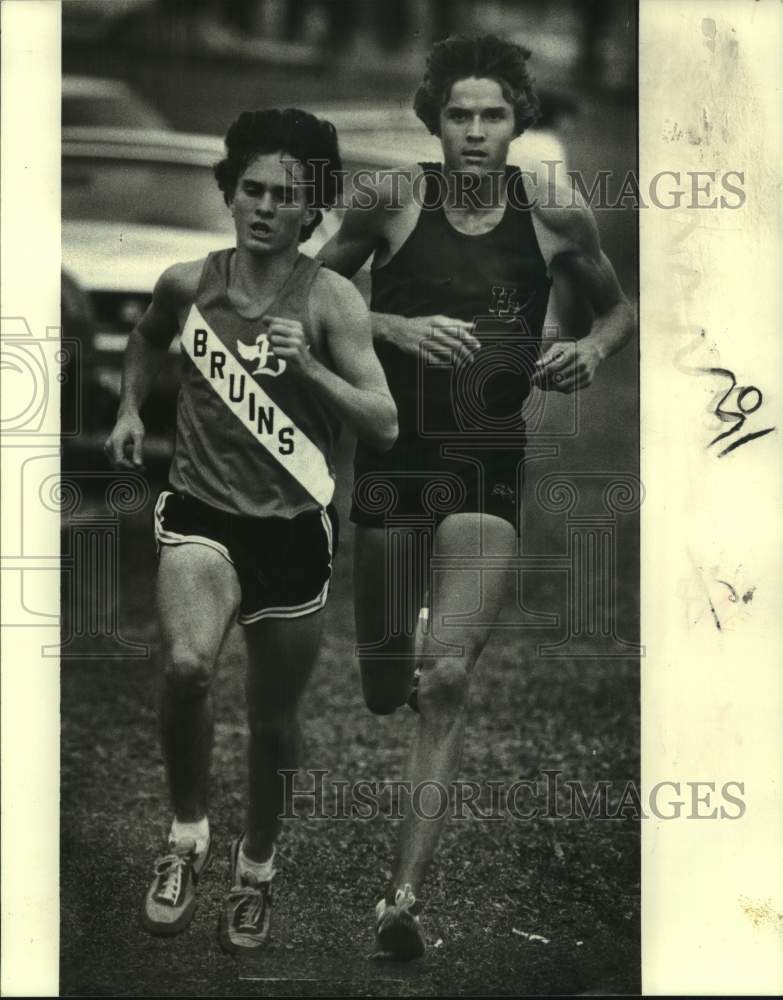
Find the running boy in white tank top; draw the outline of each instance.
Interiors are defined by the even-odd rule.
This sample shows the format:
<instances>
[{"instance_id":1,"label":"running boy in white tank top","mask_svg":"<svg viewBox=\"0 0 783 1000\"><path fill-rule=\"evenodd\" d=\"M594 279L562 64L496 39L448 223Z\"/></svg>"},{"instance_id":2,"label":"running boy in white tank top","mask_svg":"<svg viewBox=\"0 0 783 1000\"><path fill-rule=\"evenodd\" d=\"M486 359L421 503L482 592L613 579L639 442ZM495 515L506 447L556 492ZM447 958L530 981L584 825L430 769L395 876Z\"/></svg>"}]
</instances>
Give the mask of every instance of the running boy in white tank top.
<instances>
[{"instance_id":1,"label":"running boy in white tank top","mask_svg":"<svg viewBox=\"0 0 783 1000\"><path fill-rule=\"evenodd\" d=\"M226 135L227 156L215 168L216 179L236 225L236 247L167 269L157 283L150 306L128 341L118 419L105 448L116 468L141 467L144 431L139 412L174 335L181 333L183 370L170 489L160 494L155 513L155 536L159 547L158 600L162 637L161 733L173 812L172 828L144 902L143 922L152 933L175 934L193 918L196 884L211 855L207 794L212 733L211 681L219 650L235 616L246 629L249 737L246 830L231 845L232 883L220 919L220 943L229 952L257 949L268 939L275 844L285 803L281 770L296 768L297 705L315 661L337 537L332 453L341 421L374 449L389 449L397 435L396 410L372 344L369 313L352 283L299 253L298 242L308 238L337 197L341 166L334 127L293 109L241 113Z\"/></svg>"}]
</instances>

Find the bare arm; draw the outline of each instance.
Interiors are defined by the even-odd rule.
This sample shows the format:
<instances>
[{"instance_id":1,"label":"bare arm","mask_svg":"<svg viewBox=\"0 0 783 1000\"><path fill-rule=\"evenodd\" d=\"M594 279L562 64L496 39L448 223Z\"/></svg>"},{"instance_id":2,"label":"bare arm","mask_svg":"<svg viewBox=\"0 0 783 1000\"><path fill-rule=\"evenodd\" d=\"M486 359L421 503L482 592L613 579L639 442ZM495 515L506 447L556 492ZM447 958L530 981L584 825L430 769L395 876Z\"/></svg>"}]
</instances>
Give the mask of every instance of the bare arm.
<instances>
[{"instance_id":1,"label":"bare arm","mask_svg":"<svg viewBox=\"0 0 783 1000\"><path fill-rule=\"evenodd\" d=\"M317 255L328 268L348 278L352 277L364 264L384 240L386 201L383 190L378 184L368 190L367 199L369 203L366 207L353 196L343 216L340 227L333 237L325 243Z\"/></svg>"},{"instance_id":2,"label":"bare arm","mask_svg":"<svg viewBox=\"0 0 783 1000\"><path fill-rule=\"evenodd\" d=\"M109 459L115 468L140 468L143 463L144 427L139 414L143 404L149 394L155 378L163 363L171 341L178 331L177 292L180 265L167 269L157 282L150 304L144 315L129 336L124 356L121 395L116 423L104 447Z\"/></svg>"},{"instance_id":3,"label":"bare arm","mask_svg":"<svg viewBox=\"0 0 783 1000\"><path fill-rule=\"evenodd\" d=\"M299 376L309 384L346 426L359 438L380 451L388 450L396 439L398 431L396 407L389 391L382 368L373 349L368 311L360 294L349 281L325 270L317 279L316 303L314 311L325 333L330 355L334 364L334 372L309 353L301 326L297 321L270 318L269 330L270 342L276 354L286 359Z\"/></svg>"},{"instance_id":4,"label":"bare arm","mask_svg":"<svg viewBox=\"0 0 783 1000\"><path fill-rule=\"evenodd\" d=\"M558 248L551 261L551 268L556 286L565 284L568 295L584 302L593 315L588 334L575 343L555 343L546 351L539 365L535 380L542 387L567 392L586 387L592 382L596 369L601 362L624 347L634 334L636 327L635 313L623 292L611 263L600 247L596 223L591 211L584 207L554 210L553 223L559 230Z\"/></svg>"}]
</instances>

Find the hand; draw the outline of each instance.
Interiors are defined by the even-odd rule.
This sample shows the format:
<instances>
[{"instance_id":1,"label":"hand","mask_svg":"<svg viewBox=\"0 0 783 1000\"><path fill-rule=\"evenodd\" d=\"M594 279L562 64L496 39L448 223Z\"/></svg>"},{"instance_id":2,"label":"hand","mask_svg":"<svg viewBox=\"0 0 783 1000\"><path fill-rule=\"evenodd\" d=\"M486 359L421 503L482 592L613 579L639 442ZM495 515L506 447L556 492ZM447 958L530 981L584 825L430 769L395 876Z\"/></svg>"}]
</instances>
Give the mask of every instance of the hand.
<instances>
[{"instance_id":1,"label":"hand","mask_svg":"<svg viewBox=\"0 0 783 1000\"><path fill-rule=\"evenodd\" d=\"M120 414L114 427L104 446L104 450L110 462L115 469L134 469L139 471L143 469L143 443L146 429L137 413L131 414Z\"/></svg>"},{"instance_id":2,"label":"hand","mask_svg":"<svg viewBox=\"0 0 783 1000\"><path fill-rule=\"evenodd\" d=\"M434 316L408 318L394 317L387 339L402 351L418 357L422 352L429 360L446 361L466 361L480 349L480 343L473 333L473 324L440 315Z\"/></svg>"},{"instance_id":3,"label":"hand","mask_svg":"<svg viewBox=\"0 0 783 1000\"><path fill-rule=\"evenodd\" d=\"M577 342L559 343L552 344L545 352L540 361L536 362L536 369L531 380L531 384L544 390L570 393L588 387L592 382L597 368L602 359L601 352L586 338Z\"/></svg>"},{"instance_id":4,"label":"hand","mask_svg":"<svg viewBox=\"0 0 783 1000\"><path fill-rule=\"evenodd\" d=\"M303 375L314 363L303 327L300 321L285 318L270 316L265 316L262 321L265 324L270 344L276 356L280 359L284 359L289 369Z\"/></svg>"}]
</instances>

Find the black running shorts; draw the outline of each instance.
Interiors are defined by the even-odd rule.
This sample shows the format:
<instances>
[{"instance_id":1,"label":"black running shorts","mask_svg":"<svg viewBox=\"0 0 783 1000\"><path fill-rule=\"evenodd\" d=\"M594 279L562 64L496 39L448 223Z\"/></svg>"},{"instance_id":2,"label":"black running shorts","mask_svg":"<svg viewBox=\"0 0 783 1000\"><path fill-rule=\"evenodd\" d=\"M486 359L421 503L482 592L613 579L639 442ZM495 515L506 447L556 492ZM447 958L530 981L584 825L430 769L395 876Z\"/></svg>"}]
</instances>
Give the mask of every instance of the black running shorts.
<instances>
[{"instance_id":1,"label":"black running shorts","mask_svg":"<svg viewBox=\"0 0 783 1000\"><path fill-rule=\"evenodd\" d=\"M241 602L238 618L239 624L248 625L269 618L296 618L315 612L324 606L328 593L333 558L338 545L338 520L334 507L305 512L291 519L278 517L250 518L223 512L187 495L164 490L158 499L155 510L155 539L158 546L191 543L206 545L218 552L235 568L241 588Z\"/></svg>"},{"instance_id":2,"label":"black running shorts","mask_svg":"<svg viewBox=\"0 0 783 1000\"><path fill-rule=\"evenodd\" d=\"M350 516L355 524L381 528L395 522L438 524L452 513L481 513L499 517L511 523L518 533L524 465L524 450L521 445L496 447L456 442L429 441L415 437L407 439L402 438L387 452L379 453L359 443L355 455L353 499Z\"/></svg>"}]
</instances>

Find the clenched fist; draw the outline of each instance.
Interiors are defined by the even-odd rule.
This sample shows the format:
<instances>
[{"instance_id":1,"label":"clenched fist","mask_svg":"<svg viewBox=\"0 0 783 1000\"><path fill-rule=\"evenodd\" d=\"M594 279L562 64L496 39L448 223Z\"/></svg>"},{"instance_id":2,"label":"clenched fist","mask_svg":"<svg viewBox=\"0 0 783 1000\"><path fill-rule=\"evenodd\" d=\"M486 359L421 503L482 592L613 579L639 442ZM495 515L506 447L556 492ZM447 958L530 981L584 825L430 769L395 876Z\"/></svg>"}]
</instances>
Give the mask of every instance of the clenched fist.
<instances>
[{"instance_id":1,"label":"clenched fist","mask_svg":"<svg viewBox=\"0 0 783 1000\"><path fill-rule=\"evenodd\" d=\"M270 316L264 316L262 322L264 323L271 347L278 358L285 360L289 370L303 375L314 363L303 327L300 321L285 318Z\"/></svg>"}]
</instances>

